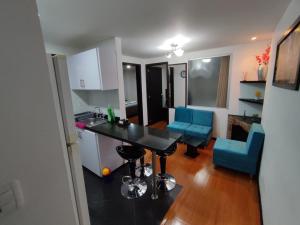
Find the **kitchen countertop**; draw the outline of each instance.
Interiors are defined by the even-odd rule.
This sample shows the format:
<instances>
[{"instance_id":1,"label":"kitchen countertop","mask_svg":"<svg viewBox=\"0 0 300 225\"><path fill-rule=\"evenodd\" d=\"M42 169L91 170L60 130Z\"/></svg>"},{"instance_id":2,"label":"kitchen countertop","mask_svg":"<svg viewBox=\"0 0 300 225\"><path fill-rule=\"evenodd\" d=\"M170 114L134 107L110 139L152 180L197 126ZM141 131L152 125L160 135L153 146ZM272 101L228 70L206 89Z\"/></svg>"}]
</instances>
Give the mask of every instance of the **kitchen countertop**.
<instances>
[{"instance_id":1,"label":"kitchen countertop","mask_svg":"<svg viewBox=\"0 0 300 225\"><path fill-rule=\"evenodd\" d=\"M115 124L106 123L100 125L94 126L86 129L96 133L111 137L131 144L146 148L153 151L167 151L175 145L178 140L182 135L181 134L169 131L166 129L163 130L154 128L146 127L132 123L127 126L123 127L119 126Z\"/></svg>"}]
</instances>

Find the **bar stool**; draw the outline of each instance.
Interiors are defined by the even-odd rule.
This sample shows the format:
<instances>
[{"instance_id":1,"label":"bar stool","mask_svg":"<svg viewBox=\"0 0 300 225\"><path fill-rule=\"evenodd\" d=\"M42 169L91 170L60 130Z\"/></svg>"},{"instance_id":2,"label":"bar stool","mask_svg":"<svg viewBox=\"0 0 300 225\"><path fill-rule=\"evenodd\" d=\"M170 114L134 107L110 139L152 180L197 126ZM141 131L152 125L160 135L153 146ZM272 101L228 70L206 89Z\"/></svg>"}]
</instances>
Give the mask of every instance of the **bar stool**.
<instances>
[{"instance_id":1,"label":"bar stool","mask_svg":"<svg viewBox=\"0 0 300 225\"><path fill-rule=\"evenodd\" d=\"M176 184L176 181L174 177L166 172L166 163L167 157L173 154L176 150L176 144L171 150L163 152L157 152L157 153L160 157L160 165L161 171L157 176L157 188L162 191L170 191L175 188Z\"/></svg>"},{"instance_id":2,"label":"bar stool","mask_svg":"<svg viewBox=\"0 0 300 225\"><path fill-rule=\"evenodd\" d=\"M122 177L122 180L121 193L125 198L130 199L138 198L145 194L147 189L147 186L146 182L138 178L137 179L135 174L136 164L136 160L139 159L145 155L145 150L141 148L134 146L124 145L120 145L122 146L117 146L116 149L118 153L123 159L128 160L130 176L126 176Z\"/></svg>"},{"instance_id":3,"label":"bar stool","mask_svg":"<svg viewBox=\"0 0 300 225\"><path fill-rule=\"evenodd\" d=\"M152 165L150 163L146 163L146 165L144 161L144 157L143 155L140 159L140 167L139 165L136 169L136 176L140 178L149 177L152 175Z\"/></svg>"}]
</instances>

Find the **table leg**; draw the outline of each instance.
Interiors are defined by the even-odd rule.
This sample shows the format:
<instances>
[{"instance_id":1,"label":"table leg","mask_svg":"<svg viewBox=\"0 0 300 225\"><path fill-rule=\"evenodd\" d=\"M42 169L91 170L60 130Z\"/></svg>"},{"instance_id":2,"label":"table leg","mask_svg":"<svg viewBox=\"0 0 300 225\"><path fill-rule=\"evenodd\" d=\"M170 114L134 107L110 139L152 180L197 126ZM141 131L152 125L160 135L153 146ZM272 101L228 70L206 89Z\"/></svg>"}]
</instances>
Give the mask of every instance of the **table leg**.
<instances>
[{"instance_id":1,"label":"table leg","mask_svg":"<svg viewBox=\"0 0 300 225\"><path fill-rule=\"evenodd\" d=\"M196 147L191 146L187 144L187 152L186 150L185 155L190 157L193 158L197 157L199 154Z\"/></svg>"},{"instance_id":2,"label":"table leg","mask_svg":"<svg viewBox=\"0 0 300 225\"><path fill-rule=\"evenodd\" d=\"M152 187L153 191L152 189L152 193L151 197L153 201L154 200L158 199L157 191L156 182L156 152L154 151L152 151Z\"/></svg>"}]
</instances>

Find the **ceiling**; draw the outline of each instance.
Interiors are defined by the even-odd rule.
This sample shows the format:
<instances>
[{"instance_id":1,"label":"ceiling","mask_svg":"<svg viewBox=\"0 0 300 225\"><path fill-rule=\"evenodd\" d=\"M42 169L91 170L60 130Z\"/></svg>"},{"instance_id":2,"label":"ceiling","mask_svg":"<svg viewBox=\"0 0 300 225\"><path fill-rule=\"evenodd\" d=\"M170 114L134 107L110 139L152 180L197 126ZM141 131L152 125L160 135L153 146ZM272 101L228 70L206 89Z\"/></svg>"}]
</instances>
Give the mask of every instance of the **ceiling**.
<instances>
[{"instance_id":1,"label":"ceiling","mask_svg":"<svg viewBox=\"0 0 300 225\"><path fill-rule=\"evenodd\" d=\"M191 40L182 48L186 51L192 51L250 42L251 36L257 36L257 40L263 40L270 39L277 23L283 14L290 0L266 0L150 0L37 0L38 8L45 41L51 44L82 49L94 46L100 41L107 38L117 36L122 38L123 54L133 56L145 58L156 57L165 55L166 51L159 48L166 40L180 34Z\"/></svg>"}]
</instances>

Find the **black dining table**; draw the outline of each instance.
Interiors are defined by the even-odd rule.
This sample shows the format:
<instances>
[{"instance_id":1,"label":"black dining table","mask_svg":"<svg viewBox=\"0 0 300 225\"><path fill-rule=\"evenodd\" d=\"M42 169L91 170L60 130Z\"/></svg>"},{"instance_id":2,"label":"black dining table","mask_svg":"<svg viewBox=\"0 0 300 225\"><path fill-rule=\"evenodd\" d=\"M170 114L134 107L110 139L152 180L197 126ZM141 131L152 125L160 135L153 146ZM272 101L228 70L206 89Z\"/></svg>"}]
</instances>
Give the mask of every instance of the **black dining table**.
<instances>
[{"instance_id":1,"label":"black dining table","mask_svg":"<svg viewBox=\"0 0 300 225\"><path fill-rule=\"evenodd\" d=\"M96 133L120 140L124 142L150 150L152 153L152 172L153 170L152 179L153 182L152 187L153 191L151 197L153 200L158 198L156 187L156 156L157 152L162 152L171 150L180 138L181 134L169 131L168 129L159 129L148 127L143 126L131 123L125 126L121 126L117 124L104 123L96 126L91 127L87 127L86 129Z\"/></svg>"}]
</instances>

